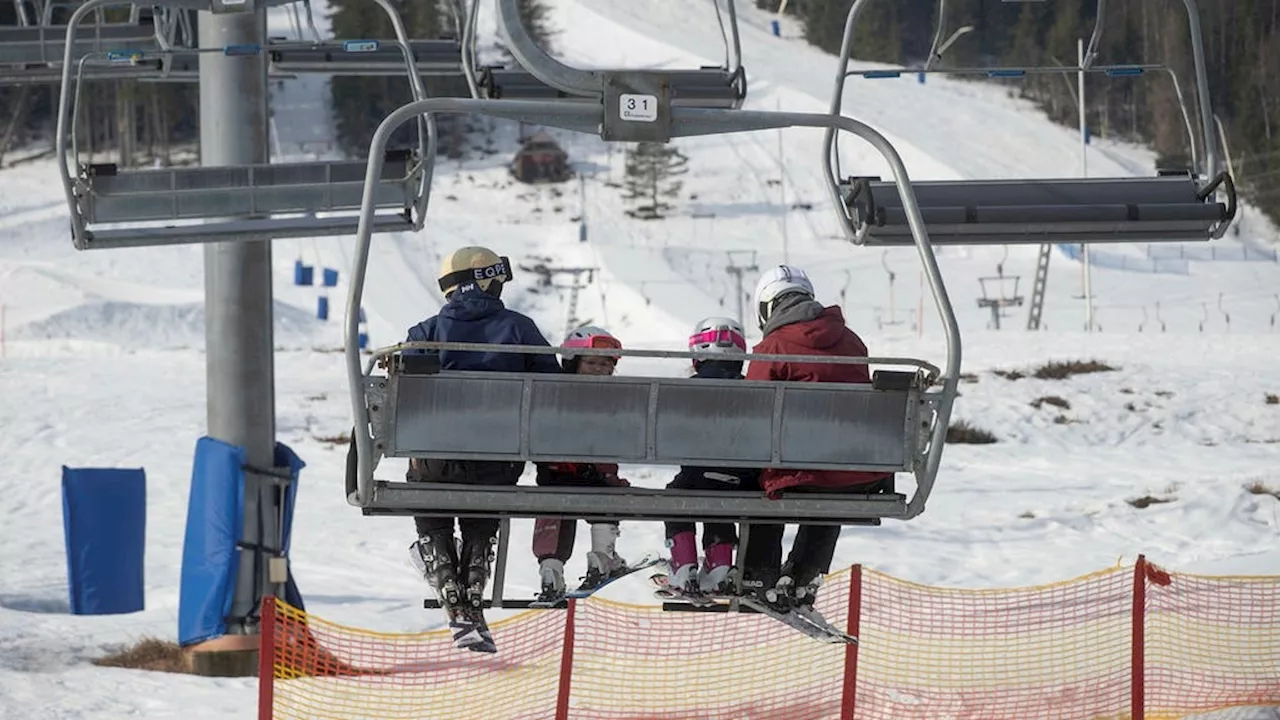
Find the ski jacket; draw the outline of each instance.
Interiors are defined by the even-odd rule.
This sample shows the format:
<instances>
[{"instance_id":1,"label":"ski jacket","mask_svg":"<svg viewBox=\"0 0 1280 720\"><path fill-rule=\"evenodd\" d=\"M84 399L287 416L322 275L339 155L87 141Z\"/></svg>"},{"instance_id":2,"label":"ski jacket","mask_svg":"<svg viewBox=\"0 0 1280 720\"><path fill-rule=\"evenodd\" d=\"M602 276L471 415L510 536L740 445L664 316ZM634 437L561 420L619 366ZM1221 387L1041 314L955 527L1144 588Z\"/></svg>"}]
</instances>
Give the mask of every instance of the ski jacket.
<instances>
[{"instance_id":1,"label":"ski jacket","mask_svg":"<svg viewBox=\"0 0 1280 720\"><path fill-rule=\"evenodd\" d=\"M555 486L578 485L628 487L630 483L618 475L618 464L554 462L556 463L536 463L537 472L536 481L537 485Z\"/></svg>"},{"instance_id":2,"label":"ski jacket","mask_svg":"<svg viewBox=\"0 0 1280 720\"><path fill-rule=\"evenodd\" d=\"M407 341L436 341L549 346L548 342L531 319L523 314L507 309L501 299L476 289L455 292L438 314L410 328L407 335ZM553 355L444 350L439 353L442 369L510 372L542 372L557 373L562 370ZM409 349L408 353L422 353L427 351Z\"/></svg>"},{"instance_id":3,"label":"ski jacket","mask_svg":"<svg viewBox=\"0 0 1280 720\"><path fill-rule=\"evenodd\" d=\"M861 339L846 327L840 306L822 307L820 303L808 301L776 309L774 316L765 327L765 337L753 349L752 353L868 357L867 348ZM746 376L747 380L815 382L869 383L871 379L866 365L794 362L751 361ZM874 483L892 477L892 473L855 471L795 470L768 468L761 472L760 483L768 497L776 499L785 488L801 486L829 488L844 488Z\"/></svg>"}]
</instances>

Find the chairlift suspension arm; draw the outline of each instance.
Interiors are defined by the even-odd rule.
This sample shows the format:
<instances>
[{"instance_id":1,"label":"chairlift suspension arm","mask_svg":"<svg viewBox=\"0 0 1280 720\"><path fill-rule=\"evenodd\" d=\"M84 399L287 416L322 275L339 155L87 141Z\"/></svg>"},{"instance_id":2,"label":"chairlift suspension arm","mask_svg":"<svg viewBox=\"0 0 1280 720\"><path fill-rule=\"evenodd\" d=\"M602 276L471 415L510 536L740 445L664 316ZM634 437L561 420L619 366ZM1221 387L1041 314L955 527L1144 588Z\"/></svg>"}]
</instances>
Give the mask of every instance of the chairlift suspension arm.
<instances>
[{"instance_id":1,"label":"chairlift suspension arm","mask_svg":"<svg viewBox=\"0 0 1280 720\"><path fill-rule=\"evenodd\" d=\"M820 114L669 108L670 138L791 127L826 128L854 133L872 145L886 160L902 198L909 225L945 329L947 357L942 378L943 390L931 399L934 421L928 432L928 451L917 470L917 489L904 511L907 519L922 512L937 473L959 375L961 352L959 329L905 166L893 146L872 127L844 116ZM405 122L421 113L472 113L532 122L589 134L600 133L606 119L604 107L578 103L456 99L438 98L412 102L393 111L382 122L372 136L346 313L345 354L356 431L357 465L356 491L351 501L367 508L373 499L373 447L368 432L370 424L358 343L359 315L367 269L374 216L374 189L382 171L383 157L390 135ZM831 200L844 208L837 188L831 187ZM500 0L509 15L515 8L514 0ZM556 74L540 67L536 70L547 76Z\"/></svg>"}]
</instances>

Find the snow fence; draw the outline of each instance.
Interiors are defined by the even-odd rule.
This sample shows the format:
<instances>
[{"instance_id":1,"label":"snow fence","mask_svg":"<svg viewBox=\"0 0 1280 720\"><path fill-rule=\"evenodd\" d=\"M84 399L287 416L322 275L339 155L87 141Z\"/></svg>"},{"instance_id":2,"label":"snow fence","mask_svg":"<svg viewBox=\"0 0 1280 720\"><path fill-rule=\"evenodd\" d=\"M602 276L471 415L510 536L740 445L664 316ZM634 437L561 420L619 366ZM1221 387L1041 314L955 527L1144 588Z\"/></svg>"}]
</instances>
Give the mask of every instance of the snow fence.
<instances>
[{"instance_id":1,"label":"snow fence","mask_svg":"<svg viewBox=\"0 0 1280 720\"><path fill-rule=\"evenodd\" d=\"M858 645L824 645L759 614L676 612L594 598L574 602L567 610L532 610L491 624L499 653L488 655L453 648L447 631L392 635L336 625L270 597L264 600L260 687L260 718L501 718L509 720L628 719L799 720L873 718L1174 718L1233 707L1280 705L1280 577L1215 577L1166 572L1140 557L1138 561L1055 584L1011 589L974 590L923 586L858 566L831 575L819 595L817 609L861 638Z\"/></svg>"}]
</instances>

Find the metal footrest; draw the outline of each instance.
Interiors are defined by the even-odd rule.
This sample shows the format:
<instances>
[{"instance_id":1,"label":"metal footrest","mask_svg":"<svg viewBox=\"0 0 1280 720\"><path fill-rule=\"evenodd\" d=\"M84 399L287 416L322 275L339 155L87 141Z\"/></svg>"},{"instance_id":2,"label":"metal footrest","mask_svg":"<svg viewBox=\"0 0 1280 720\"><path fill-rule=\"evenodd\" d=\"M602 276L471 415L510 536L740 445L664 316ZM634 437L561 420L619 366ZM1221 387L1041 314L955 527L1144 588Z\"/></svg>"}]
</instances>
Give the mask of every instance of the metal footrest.
<instances>
[{"instance_id":1,"label":"metal footrest","mask_svg":"<svg viewBox=\"0 0 1280 720\"><path fill-rule=\"evenodd\" d=\"M745 100L747 89L745 72L740 68L732 73L718 66L694 70L646 71L645 75L661 76L669 86L672 107L727 109L739 109ZM515 99L519 100L556 99L590 102L598 102L600 98L572 95L544 83L525 70L498 65L482 68L478 78L478 84L484 97L490 99Z\"/></svg>"},{"instance_id":2,"label":"metal footrest","mask_svg":"<svg viewBox=\"0 0 1280 720\"><path fill-rule=\"evenodd\" d=\"M1235 191L1227 175L1218 176L1228 193L1227 203L1211 201L1189 174L1142 178L917 181L912 184L932 244L1053 244L1209 240L1218 224L1230 222L1236 207ZM842 197L856 224L869 226L866 246L909 246L914 244L901 198L895 184L874 178L851 178L841 184Z\"/></svg>"},{"instance_id":3,"label":"metal footrest","mask_svg":"<svg viewBox=\"0 0 1280 720\"><path fill-rule=\"evenodd\" d=\"M372 75L401 76L406 75L406 65L400 46L394 42L382 40L349 40L303 45L296 42L274 42L269 47L270 71L277 74L314 73L333 75L367 76ZM431 40L411 40L409 45L418 73L425 75L462 75L461 46L458 40L450 38Z\"/></svg>"},{"instance_id":4,"label":"metal footrest","mask_svg":"<svg viewBox=\"0 0 1280 720\"><path fill-rule=\"evenodd\" d=\"M32 26L28 27L0 27L0 65L61 65L64 59L67 26ZM158 49L153 26L128 23L118 24L86 25L78 27L72 49L73 57L79 58L90 53L104 53L115 50L132 50L153 51Z\"/></svg>"},{"instance_id":5,"label":"metal footrest","mask_svg":"<svg viewBox=\"0 0 1280 720\"><path fill-rule=\"evenodd\" d=\"M118 169L113 165L83 166L76 184L77 207L85 248L140 246L222 241L234 238L247 240L351 234L356 231L366 168L362 160L223 167L192 167L157 169ZM375 232L414 230L413 208L416 201L420 174L414 154L406 151L391 151L375 193L375 208L385 213L375 216ZM201 224L156 226L159 222L230 218ZM304 217L274 218L270 215L306 213ZM107 224L128 226L104 229L94 226ZM339 213L329 217L314 217L320 213Z\"/></svg>"},{"instance_id":6,"label":"metal footrest","mask_svg":"<svg viewBox=\"0 0 1280 720\"><path fill-rule=\"evenodd\" d=\"M531 486L499 487L454 484L375 481L371 503L363 508L364 515L509 518L575 518L589 520L704 521L734 521L758 523L796 523L832 525L854 525L870 519L905 517L906 500L901 494L799 493L771 501L758 492L732 492L634 488L535 487Z\"/></svg>"},{"instance_id":7,"label":"metal footrest","mask_svg":"<svg viewBox=\"0 0 1280 720\"><path fill-rule=\"evenodd\" d=\"M103 249L208 243L228 241L264 241L278 239L349 235L355 231L356 219L348 217L333 217L327 218L299 217L220 221L201 224L93 230L87 233L87 241L83 249ZM412 232L417 228L406 216L377 216L373 224L373 233Z\"/></svg>"}]
</instances>

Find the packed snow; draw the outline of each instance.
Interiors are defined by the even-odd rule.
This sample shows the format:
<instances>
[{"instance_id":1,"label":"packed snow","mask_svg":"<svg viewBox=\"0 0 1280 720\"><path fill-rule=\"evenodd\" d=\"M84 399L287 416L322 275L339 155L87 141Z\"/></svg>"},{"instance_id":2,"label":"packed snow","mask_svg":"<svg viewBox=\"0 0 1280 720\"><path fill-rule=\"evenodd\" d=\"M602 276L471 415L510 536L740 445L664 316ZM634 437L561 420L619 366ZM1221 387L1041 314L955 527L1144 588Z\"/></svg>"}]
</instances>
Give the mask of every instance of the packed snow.
<instances>
[{"instance_id":1,"label":"packed snow","mask_svg":"<svg viewBox=\"0 0 1280 720\"><path fill-rule=\"evenodd\" d=\"M1096 332L1086 333L1080 262L1054 251L1042 332L1026 332L1025 304L990 329L979 279L1002 273L1029 300L1036 248L942 249L939 261L963 331L965 380L953 415L996 434L994 445L949 445L928 511L912 522L844 530L835 565L859 563L917 582L972 588L1046 583L1135 559L1140 552L1171 570L1219 574L1280 574L1280 500L1256 489L1280 490L1280 406L1267 397L1280 393L1279 265L1273 261L1204 260L1193 251L1180 272L1156 272L1146 246L1114 246L1098 253L1134 259L1128 271L1099 260L1091 275ZM42 160L0 171L0 300L4 355L0 362L0 491L0 718L199 718L249 715L256 706L256 680L202 678L93 667L89 662L145 636L176 638L179 571L193 448L205 427L205 370L201 247L76 252L52 162ZM620 195L622 152L594 138L553 131L587 179L553 187L519 186L505 171L517 130L500 124L500 154L441 164L425 231L375 238L364 305L372 344L389 345L442 304L434 276L444 254L463 244L487 245L511 257L517 268L508 306L532 316L553 343L566 331L568 292L539 280L538 264L599 267L578 297L575 320L605 325L631 347L679 349L696 319L737 312L728 255L763 266L785 260L810 270L822 301L839 303L874 355L945 359L941 326L913 250L856 250L841 239L821 180L821 132L801 130L677 140L691 168L673 218L652 222L630 220ZM331 441L351 426L340 333L353 243L346 237L275 242L277 433L304 459L291 565L309 610L333 621L382 631L411 632L442 625L441 613L420 608L426 587L405 562L414 527L408 518L366 518L342 496L345 446ZM1079 137L996 86L931 77L928 82L851 80L844 110L889 136L915 179L1074 176L1079 164ZM145 467L148 477L147 610L133 615L89 617L69 615L59 485L62 466ZM685 67L722 62L723 44L710 3L554 1L555 51L568 63L595 66ZM742 6L742 45L751 85L747 108L826 112L836 59L805 44L788 20L781 39L768 33L769 14ZM276 89L273 148L287 158L329 157L335 152L324 80L304 77ZM1089 149L1089 170L1096 175L1151 174L1154 155L1145 149L1095 138ZM538 589L528 522L515 522L506 592L527 597ZM1243 219L1218 245L1243 258L1243 248L1273 252L1280 233L1246 205ZM1009 379L1053 360L1096 359L1115 369L1062 380ZM623 523L619 549L625 558L663 550L660 524ZM840 143L845 165L862 175L888 172L869 146L848 138ZM341 273L336 288L293 286L296 260ZM626 359L619 374L683 374L684 363ZM656 604L641 576L608 587L608 597ZM661 488L674 469L623 466L632 483ZM584 572L587 533L580 533L569 579ZM378 476L399 478L404 462L383 461ZM275 10L272 32L290 32L288 15ZM329 321L316 319L317 298L328 293ZM480 32L493 37L493 16L486 4ZM579 243L577 216L586 218L589 242ZM1166 501L1140 509L1131 502L1148 497ZM1069 407L1035 401L1053 395Z\"/></svg>"}]
</instances>

